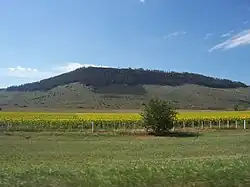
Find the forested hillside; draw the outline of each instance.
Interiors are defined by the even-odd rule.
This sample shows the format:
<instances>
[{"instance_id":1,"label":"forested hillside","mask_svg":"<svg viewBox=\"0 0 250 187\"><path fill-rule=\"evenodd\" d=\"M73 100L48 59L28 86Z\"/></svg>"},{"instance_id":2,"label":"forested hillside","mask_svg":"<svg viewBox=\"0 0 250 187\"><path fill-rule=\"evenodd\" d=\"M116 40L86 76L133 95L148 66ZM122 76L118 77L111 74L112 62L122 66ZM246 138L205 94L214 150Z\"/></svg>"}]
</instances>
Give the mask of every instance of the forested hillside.
<instances>
[{"instance_id":1,"label":"forested hillside","mask_svg":"<svg viewBox=\"0 0 250 187\"><path fill-rule=\"evenodd\" d=\"M187 73L167 72L155 70L133 69L129 68L127 69L105 68L87 67L89 68L80 68L74 71L57 76L37 82L24 84L25 85L14 86L7 88L7 91L47 91L59 86L68 84L78 82L86 86L92 86L96 88L101 88L112 85L127 85L131 86L136 85L159 85L178 86L188 84L198 85L213 88L232 88L247 87L247 85L241 82L237 82L229 80L210 77L198 74L191 73Z\"/></svg>"}]
</instances>

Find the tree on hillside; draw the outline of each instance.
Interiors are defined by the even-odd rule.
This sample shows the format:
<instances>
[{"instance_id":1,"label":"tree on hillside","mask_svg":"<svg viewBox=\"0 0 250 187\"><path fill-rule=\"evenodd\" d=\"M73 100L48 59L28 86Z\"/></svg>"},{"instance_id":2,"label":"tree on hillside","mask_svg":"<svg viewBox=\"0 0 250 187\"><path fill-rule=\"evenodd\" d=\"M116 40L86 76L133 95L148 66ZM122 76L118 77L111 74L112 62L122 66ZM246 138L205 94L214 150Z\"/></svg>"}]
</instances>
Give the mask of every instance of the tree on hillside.
<instances>
[{"instance_id":1,"label":"tree on hillside","mask_svg":"<svg viewBox=\"0 0 250 187\"><path fill-rule=\"evenodd\" d=\"M174 122L176 119L177 113L176 111L168 101L166 101L158 99L151 99L148 104L144 104L144 107L141 114L143 121L144 127L145 127L147 131L151 130L156 134L160 134L167 133L173 128Z\"/></svg>"}]
</instances>

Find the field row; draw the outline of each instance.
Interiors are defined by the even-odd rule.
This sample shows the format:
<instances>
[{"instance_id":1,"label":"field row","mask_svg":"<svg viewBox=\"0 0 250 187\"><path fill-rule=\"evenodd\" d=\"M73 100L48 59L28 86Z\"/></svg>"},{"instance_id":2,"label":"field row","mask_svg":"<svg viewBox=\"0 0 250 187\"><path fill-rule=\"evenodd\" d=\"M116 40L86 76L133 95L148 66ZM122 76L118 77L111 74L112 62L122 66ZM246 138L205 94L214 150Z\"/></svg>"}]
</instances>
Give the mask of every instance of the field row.
<instances>
[{"instance_id":1,"label":"field row","mask_svg":"<svg viewBox=\"0 0 250 187\"><path fill-rule=\"evenodd\" d=\"M143 129L143 124L139 114L133 113L84 113L80 114L80 113L75 114L71 113L8 113L2 112L0 116L0 130L23 131L40 131L51 130L60 131L99 130L107 130L107 131L120 129L125 130ZM185 128L187 127L198 128L250 128L250 112L183 112L178 115L178 119L175 123L175 128Z\"/></svg>"},{"instance_id":2,"label":"field row","mask_svg":"<svg viewBox=\"0 0 250 187\"><path fill-rule=\"evenodd\" d=\"M1 112L0 115L0 120L13 119L21 119L26 120L30 119L51 120L83 120L81 119L88 120L105 120L103 121L110 120L140 120L141 118L140 114L136 113L49 113L27 112ZM217 120L222 119L220 120L243 119L250 119L250 111L241 111L237 112L233 111L218 111L213 112L209 111L193 111L191 112L187 111L185 112L180 112L177 117L179 121L190 120Z\"/></svg>"}]
</instances>

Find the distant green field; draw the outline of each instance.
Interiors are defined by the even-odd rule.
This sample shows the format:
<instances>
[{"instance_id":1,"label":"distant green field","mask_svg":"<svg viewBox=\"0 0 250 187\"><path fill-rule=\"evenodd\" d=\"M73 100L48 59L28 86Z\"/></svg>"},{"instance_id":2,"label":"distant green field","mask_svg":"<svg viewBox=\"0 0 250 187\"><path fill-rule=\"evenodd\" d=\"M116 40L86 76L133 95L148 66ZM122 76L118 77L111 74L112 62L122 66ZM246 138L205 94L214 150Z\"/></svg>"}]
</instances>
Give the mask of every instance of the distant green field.
<instances>
[{"instance_id":1,"label":"distant green field","mask_svg":"<svg viewBox=\"0 0 250 187\"><path fill-rule=\"evenodd\" d=\"M185 186L189 187L194 186L214 186L218 187L239 186L250 186L250 131L221 131L217 132L205 133L198 137L181 138L138 136L112 136L108 135L98 136L87 136L80 133L63 133L59 134L43 132L44 133L16 133L9 135L0 134L0 186L7 187L17 187L21 186L30 187L36 186L43 187L51 186L56 187L93 186L134 187Z\"/></svg>"}]
</instances>

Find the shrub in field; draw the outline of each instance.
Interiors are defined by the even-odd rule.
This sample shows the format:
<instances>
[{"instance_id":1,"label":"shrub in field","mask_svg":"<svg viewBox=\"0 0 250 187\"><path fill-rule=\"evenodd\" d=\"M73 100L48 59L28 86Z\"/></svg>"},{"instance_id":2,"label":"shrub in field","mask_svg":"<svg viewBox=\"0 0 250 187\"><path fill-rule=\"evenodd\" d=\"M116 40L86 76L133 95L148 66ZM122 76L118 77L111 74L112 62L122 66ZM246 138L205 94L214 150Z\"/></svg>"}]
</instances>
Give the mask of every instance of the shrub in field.
<instances>
[{"instance_id":1,"label":"shrub in field","mask_svg":"<svg viewBox=\"0 0 250 187\"><path fill-rule=\"evenodd\" d=\"M142 118L143 124L147 131L150 130L152 130L155 134L159 134L168 132L173 128L174 122L175 121L177 117L177 113L175 109L173 108L169 102L162 100L156 99L152 99L148 104L144 104L144 107L141 114Z\"/></svg>"}]
</instances>

